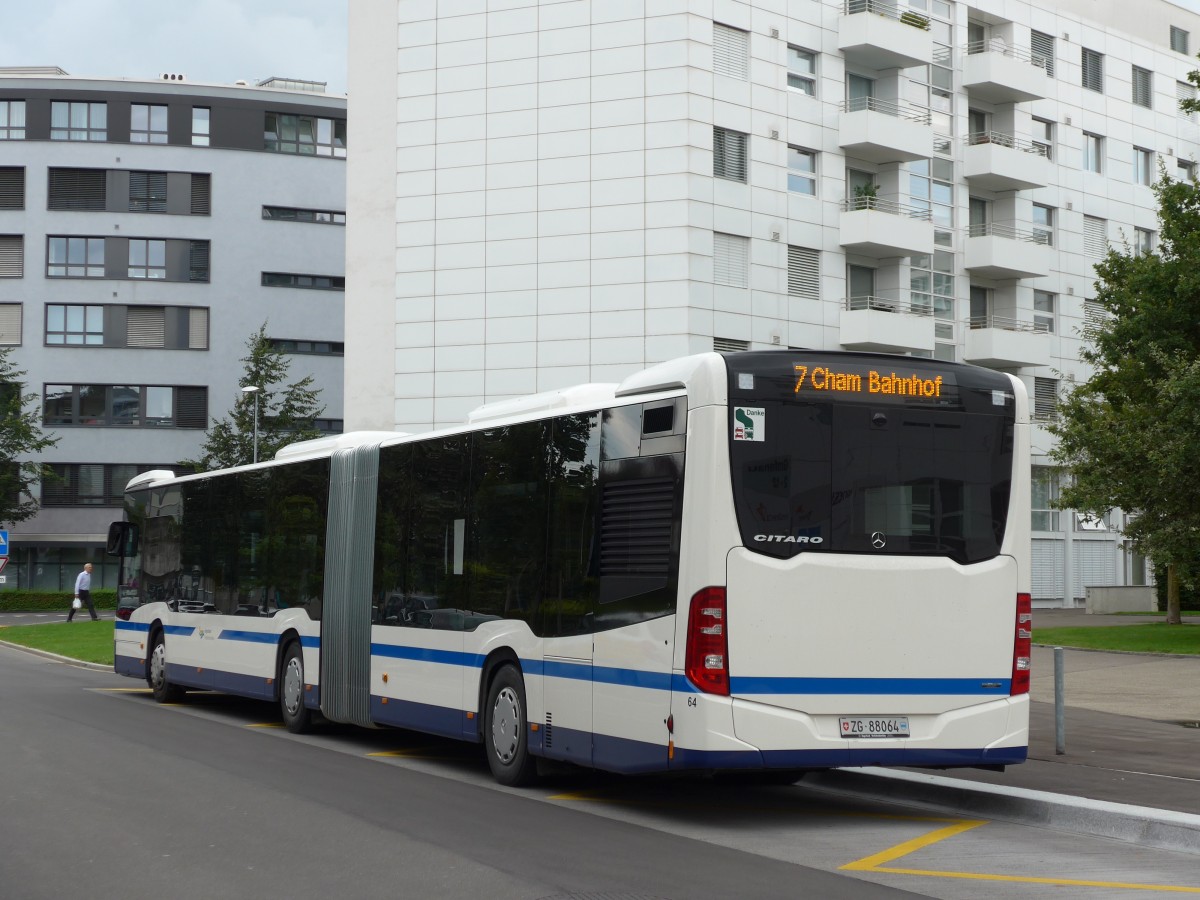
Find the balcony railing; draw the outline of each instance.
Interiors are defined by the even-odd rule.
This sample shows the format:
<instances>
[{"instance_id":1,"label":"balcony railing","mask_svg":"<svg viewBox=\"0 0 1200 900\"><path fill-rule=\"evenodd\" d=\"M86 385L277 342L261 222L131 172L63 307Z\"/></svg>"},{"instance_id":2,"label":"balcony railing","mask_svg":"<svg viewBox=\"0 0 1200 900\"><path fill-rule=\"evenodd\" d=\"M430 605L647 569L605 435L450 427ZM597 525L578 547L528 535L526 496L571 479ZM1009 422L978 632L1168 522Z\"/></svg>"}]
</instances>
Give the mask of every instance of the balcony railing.
<instances>
[{"instance_id":1,"label":"balcony railing","mask_svg":"<svg viewBox=\"0 0 1200 900\"><path fill-rule=\"evenodd\" d=\"M931 213L929 209L906 205L894 200L870 196L858 196L844 199L841 204L841 211L848 212L866 210L873 210L892 215L902 216L925 221L931 221Z\"/></svg>"},{"instance_id":2,"label":"balcony railing","mask_svg":"<svg viewBox=\"0 0 1200 900\"><path fill-rule=\"evenodd\" d=\"M859 311L868 310L920 316L933 316L933 307L927 303L914 304L910 301L896 298L871 295L850 297L843 299L844 308L849 311Z\"/></svg>"},{"instance_id":3,"label":"balcony railing","mask_svg":"<svg viewBox=\"0 0 1200 900\"><path fill-rule=\"evenodd\" d=\"M925 125L931 125L931 115L929 110L909 104L902 105L892 101L883 100L872 97L856 97L844 101L841 105L841 111L847 113L865 111L873 111Z\"/></svg>"},{"instance_id":4,"label":"balcony railing","mask_svg":"<svg viewBox=\"0 0 1200 900\"><path fill-rule=\"evenodd\" d=\"M845 15L851 15L861 13L870 13L893 19L924 31L930 31L930 19L911 10L900 11L895 5L884 0L846 0L844 7Z\"/></svg>"},{"instance_id":5,"label":"balcony railing","mask_svg":"<svg viewBox=\"0 0 1200 900\"><path fill-rule=\"evenodd\" d=\"M996 53L1025 62L1042 69L1047 68L1047 59L1043 56L1018 47L1015 47L1000 39L993 38L989 40L976 41L968 43L964 48L967 55L974 55L982 53Z\"/></svg>"},{"instance_id":6,"label":"balcony railing","mask_svg":"<svg viewBox=\"0 0 1200 900\"><path fill-rule=\"evenodd\" d=\"M991 236L1043 245L1050 245L1050 234L1044 230L1027 230L1008 223L979 223L968 226L968 237L982 237Z\"/></svg>"},{"instance_id":7,"label":"balcony railing","mask_svg":"<svg viewBox=\"0 0 1200 900\"><path fill-rule=\"evenodd\" d=\"M1034 323L1022 321L1011 317L990 315L983 316L973 316L968 319L969 328L973 330L980 329L998 329L1006 331L1039 334L1045 334L1050 333L1050 326L1045 323Z\"/></svg>"},{"instance_id":8,"label":"balcony railing","mask_svg":"<svg viewBox=\"0 0 1200 900\"><path fill-rule=\"evenodd\" d=\"M964 137L964 142L969 146L992 144L1048 158L1048 149L1047 145L995 131L972 132Z\"/></svg>"}]
</instances>

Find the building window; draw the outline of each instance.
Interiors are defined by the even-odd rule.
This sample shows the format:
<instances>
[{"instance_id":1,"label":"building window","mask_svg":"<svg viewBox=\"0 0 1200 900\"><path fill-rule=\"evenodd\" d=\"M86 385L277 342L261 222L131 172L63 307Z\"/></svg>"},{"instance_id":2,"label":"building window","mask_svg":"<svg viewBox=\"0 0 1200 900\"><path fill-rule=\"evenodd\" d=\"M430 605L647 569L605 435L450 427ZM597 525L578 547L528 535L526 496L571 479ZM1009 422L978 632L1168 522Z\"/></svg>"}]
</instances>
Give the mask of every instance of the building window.
<instances>
[{"instance_id":1,"label":"building window","mask_svg":"<svg viewBox=\"0 0 1200 900\"><path fill-rule=\"evenodd\" d=\"M346 122L342 119L332 119L309 116L267 112L265 116L264 139L264 149L276 152L344 158L346 154Z\"/></svg>"},{"instance_id":2,"label":"building window","mask_svg":"<svg viewBox=\"0 0 1200 900\"><path fill-rule=\"evenodd\" d=\"M1152 184L1154 171L1154 151L1134 146L1133 151L1133 183L1148 186Z\"/></svg>"},{"instance_id":3,"label":"building window","mask_svg":"<svg viewBox=\"0 0 1200 900\"><path fill-rule=\"evenodd\" d=\"M130 171L129 176L129 211L140 212L156 212L165 213L167 209L167 172Z\"/></svg>"},{"instance_id":4,"label":"building window","mask_svg":"<svg viewBox=\"0 0 1200 900\"><path fill-rule=\"evenodd\" d=\"M713 68L715 73L744 81L749 78L749 33L729 26L713 22Z\"/></svg>"},{"instance_id":5,"label":"building window","mask_svg":"<svg viewBox=\"0 0 1200 900\"><path fill-rule=\"evenodd\" d=\"M928 211L935 226L948 229L953 228L954 214L954 198L953 165L951 161L936 158L916 161L909 164L909 190L910 204L919 210Z\"/></svg>"},{"instance_id":6,"label":"building window","mask_svg":"<svg viewBox=\"0 0 1200 900\"><path fill-rule=\"evenodd\" d=\"M128 266L127 273L129 278L162 280L166 278L166 241L150 239L130 239L128 243Z\"/></svg>"},{"instance_id":7,"label":"building window","mask_svg":"<svg viewBox=\"0 0 1200 900\"><path fill-rule=\"evenodd\" d=\"M1175 26L1170 26L1170 46L1173 51L1187 55L1189 54L1189 32Z\"/></svg>"},{"instance_id":8,"label":"building window","mask_svg":"<svg viewBox=\"0 0 1200 900\"><path fill-rule=\"evenodd\" d=\"M1031 526L1033 531L1050 532L1059 531L1059 511L1053 507L1059 496L1059 478L1057 469L1044 466L1033 466L1031 474L1031 503L1032 515Z\"/></svg>"},{"instance_id":9,"label":"building window","mask_svg":"<svg viewBox=\"0 0 1200 900\"><path fill-rule=\"evenodd\" d=\"M811 300L820 300L820 272L819 261L820 255L819 250L796 246L788 246L787 293L791 296L800 297Z\"/></svg>"},{"instance_id":10,"label":"building window","mask_svg":"<svg viewBox=\"0 0 1200 900\"><path fill-rule=\"evenodd\" d=\"M714 243L713 260L713 280L715 284L726 285L738 288L746 288L748 284L748 272L749 238L714 231L713 238Z\"/></svg>"},{"instance_id":11,"label":"building window","mask_svg":"<svg viewBox=\"0 0 1200 900\"><path fill-rule=\"evenodd\" d=\"M1042 67L1051 78L1055 76L1055 38L1047 34L1031 30L1031 54L1034 65Z\"/></svg>"},{"instance_id":12,"label":"building window","mask_svg":"<svg viewBox=\"0 0 1200 900\"><path fill-rule=\"evenodd\" d=\"M68 464L57 463L49 465L52 475L41 480L41 506L46 507L79 506L104 506L119 507L123 505L125 488L131 479L139 474L157 469L179 471L179 466L172 464Z\"/></svg>"},{"instance_id":13,"label":"building window","mask_svg":"<svg viewBox=\"0 0 1200 900\"><path fill-rule=\"evenodd\" d=\"M131 111L130 141L134 143L146 143L163 144L167 143L167 125L168 107L165 105L132 103Z\"/></svg>"},{"instance_id":14,"label":"building window","mask_svg":"<svg viewBox=\"0 0 1200 900\"><path fill-rule=\"evenodd\" d=\"M1190 82L1177 82L1177 101L1179 101L1177 108L1180 116L1190 121L1194 121L1195 117L1195 113L1182 105L1184 101L1194 101L1196 98L1196 88Z\"/></svg>"},{"instance_id":15,"label":"building window","mask_svg":"<svg viewBox=\"0 0 1200 900\"><path fill-rule=\"evenodd\" d=\"M1033 319L1035 330L1055 333L1056 309L1056 295L1047 291L1034 290L1034 314Z\"/></svg>"},{"instance_id":16,"label":"building window","mask_svg":"<svg viewBox=\"0 0 1200 900\"><path fill-rule=\"evenodd\" d=\"M19 346L22 342L23 307L21 303L0 303L0 346Z\"/></svg>"},{"instance_id":17,"label":"building window","mask_svg":"<svg viewBox=\"0 0 1200 900\"><path fill-rule=\"evenodd\" d=\"M70 385L48 384L43 387L43 426L81 425L92 426L205 428L207 424L207 387L195 387L143 385Z\"/></svg>"},{"instance_id":18,"label":"building window","mask_svg":"<svg viewBox=\"0 0 1200 900\"><path fill-rule=\"evenodd\" d=\"M811 96L816 96L816 53L789 45L787 50L788 70L787 82L789 88Z\"/></svg>"},{"instance_id":19,"label":"building window","mask_svg":"<svg viewBox=\"0 0 1200 900\"><path fill-rule=\"evenodd\" d=\"M25 116L25 100L0 100L0 140L24 140L26 135L25 128L26 121Z\"/></svg>"},{"instance_id":20,"label":"building window","mask_svg":"<svg viewBox=\"0 0 1200 900\"><path fill-rule=\"evenodd\" d=\"M935 324L935 336L953 340L953 322L955 315L955 299L954 253L936 249L933 254L914 255L910 260L910 304L914 312L931 315L937 320ZM938 325L943 326L938 334Z\"/></svg>"},{"instance_id":21,"label":"building window","mask_svg":"<svg viewBox=\"0 0 1200 900\"><path fill-rule=\"evenodd\" d=\"M341 225L345 225L347 214L343 211L337 211L306 209L263 205L262 210L262 217L269 220Z\"/></svg>"},{"instance_id":22,"label":"building window","mask_svg":"<svg viewBox=\"0 0 1200 900\"><path fill-rule=\"evenodd\" d=\"M315 418L312 423L315 430L324 434L341 434L344 430L344 419L322 418Z\"/></svg>"},{"instance_id":23,"label":"building window","mask_svg":"<svg viewBox=\"0 0 1200 900\"><path fill-rule=\"evenodd\" d=\"M6 235L0 234L0 278L18 278L23 277L23 235Z\"/></svg>"},{"instance_id":24,"label":"building window","mask_svg":"<svg viewBox=\"0 0 1200 900\"><path fill-rule=\"evenodd\" d=\"M289 273L263 272L261 276L261 286L276 287L285 287L321 290L344 291L345 287L345 278L341 276L326 276Z\"/></svg>"},{"instance_id":25,"label":"building window","mask_svg":"<svg viewBox=\"0 0 1200 900\"><path fill-rule=\"evenodd\" d=\"M1033 143L1035 149L1049 160L1054 160L1053 147L1054 123L1048 120L1033 117L1032 121Z\"/></svg>"},{"instance_id":26,"label":"building window","mask_svg":"<svg viewBox=\"0 0 1200 900\"><path fill-rule=\"evenodd\" d=\"M1146 108L1152 108L1152 71L1136 66L1132 66L1132 103Z\"/></svg>"},{"instance_id":27,"label":"building window","mask_svg":"<svg viewBox=\"0 0 1200 900\"><path fill-rule=\"evenodd\" d=\"M270 338L269 341L272 349L282 353L344 356L344 342L280 339Z\"/></svg>"},{"instance_id":28,"label":"building window","mask_svg":"<svg viewBox=\"0 0 1200 900\"><path fill-rule=\"evenodd\" d=\"M1177 159L1176 174L1177 180L1190 182L1195 180L1195 163L1189 160Z\"/></svg>"},{"instance_id":29,"label":"building window","mask_svg":"<svg viewBox=\"0 0 1200 900\"><path fill-rule=\"evenodd\" d=\"M48 240L48 252L47 277L90 278L99 278L105 276L105 238L59 237L50 236Z\"/></svg>"},{"instance_id":30,"label":"building window","mask_svg":"<svg viewBox=\"0 0 1200 900\"><path fill-rule=\"evenodd\" d=\"M102 211L106 209L107 195L106 186L107 174L105 169L84 169L50 168L48 172L48 209L53 210L75 210Z\"/></svg>"},{"instance_id":31,"label":"building window","mask_svg":"<svg viewBox=\"0 0 1200 900\"><path fill-rule=\"evenodd\" d=\"M1134 243L1133 250L1136 255L1147 255L1153 252L1154 248L1154 242L1155 232L1149 229L1135 227L1134 232Z\"/></svg>"},{"instance_id":32,"label":"building window","mask_svg":"<svg viewBox=\"0 0 1200 900\"><path fill-rule=\"evenodd\" d=\"M1082 88L1103 93L1103 71L1104 55L1085 48L1081 48Z\"/></svg>"},{"instance_id":33,"label":"building window","mask_svg":"<svg viewBox=\"0 0 1200 900\"><path fill-rule=\"evenodd\" d=\"M788 191L795 192L812 196L816 196L816 152L793 146L788 146Z\"/></svg>"},{"instance_id":34,"label":"building window","mask_svg":"<svg viewBox=\"0 0 1200 900\"><path fill-rule=\"evenodd\" d=\"M1095 258L1103 258L1109 250L1107 234L1107 220L1100 218L1084 215L1083 220L1084 242L1085 255Z\"/></svg>"},{"instance_id":35,"label":"building window","mask_svg":"<svg viewBox=\"0 0 1200 900\"><path fill-rule=\"evenodd\" d=\"M1054 378L1034 377L1034 404L1033 417L1034 421L1051 421L1057 418L1057 404L1059 384L1059 380Z\"/></svg>"},{"instance_id":36,"label":"building window","mask_svg":"<svg viewBox=\"0 0 1200 900\"><path fill-rule=\"evenodd\" d=\"M72 305L46 304L46 343L52 345L84 345L99 346L104 344L103 324L104 307L99 305Z\"/></svg>"},{"instance_id":37,"label":"building window","mask_svg":"<svg viewBox=\"0 0 1200 900\"><path fill-rule=\"evenodd\" d=\"M1032 207L1033 234L1036 242L1049 246L1054 246L1054 224L1055 212L1054 208L1041 204L1034 203Z\"/></svg>"},{"instance_id":38,"label":"building window","mask_svg":"<svg viewBox=\"0 0 1200 900\"><path fill-rule=\"evenodd\" d=\"M747 156L748 134L719 127L713 127L713 172L714 176L742 182L747 181Z\"/></svg>"},{"instance_id":39,"label":"building window","mask_svg":"<svg viewBox=\"0 0 1200 900\"><path fill-rule=\"evenodd\" d=\"M21 166L5 166L0 168L0 210L23 210L25 205L25 169Z\"/></svg>"},{"instance_id":40,"label":"building window","mask_svg":"<svg viewBox=\"0 0 1200 900\"><path fill-rule=\"evenodd\" d=\"M52 101L51 106L51 125L50 136L51 140L92 141L107 141L107 108L104 102L93 103L85 102Z\"/></svg>"},{"instance_id":41,"label":"building window","mask_svg":"<svg viewBox=\"0 0 1200 900\"><path fill-rule=\"evenodd\" d=\"M720 353L729 353L745 351L749 349L749 341L745 340L713 336L713 351Z\"/></svg>"},{"instance_id":42,"label":"building window","mask_svg":"<svg viewBox=\"0 0 1200 900\"><path fill-rule=\"evenodd\" d=\"M211 109L207 107L192 107L192 146L210 146Z\"/></svg>"},{"instance_id":43,"label":"building window","mask_svg":"<svg viewBox=\"0 0 1200 900\"><path fill-rule=\"evenodd\" d=\"M1083 149L1082 168L1086 171L1097 173L1103 172L1104 137L1084 132L1083 137Z\"/></svg>"}]
</instances>

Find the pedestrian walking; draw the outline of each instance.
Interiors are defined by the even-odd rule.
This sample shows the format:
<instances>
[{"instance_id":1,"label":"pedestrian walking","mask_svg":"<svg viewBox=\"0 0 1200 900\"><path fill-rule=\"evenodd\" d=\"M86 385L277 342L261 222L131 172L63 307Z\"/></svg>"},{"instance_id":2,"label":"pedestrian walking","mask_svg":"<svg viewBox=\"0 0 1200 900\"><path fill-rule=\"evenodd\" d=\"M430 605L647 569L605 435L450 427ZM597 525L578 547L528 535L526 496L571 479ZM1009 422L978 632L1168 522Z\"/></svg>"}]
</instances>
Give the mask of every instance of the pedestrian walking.
<instances>
[{"instance_id":1,"label":"pedestrian walking","mask_svg":"<svg viewBox=\"0 0 1200 900\"><path fill-rule=\"evenodd\" d=\"M91 577L94 566L90 563L86 563L82 571L78 574L75 584L74 596L71 608L67 618L68 622L72 621L75 613L85 603L93 621L99 620L90 595Z\"/></svg>"}]
</instances>

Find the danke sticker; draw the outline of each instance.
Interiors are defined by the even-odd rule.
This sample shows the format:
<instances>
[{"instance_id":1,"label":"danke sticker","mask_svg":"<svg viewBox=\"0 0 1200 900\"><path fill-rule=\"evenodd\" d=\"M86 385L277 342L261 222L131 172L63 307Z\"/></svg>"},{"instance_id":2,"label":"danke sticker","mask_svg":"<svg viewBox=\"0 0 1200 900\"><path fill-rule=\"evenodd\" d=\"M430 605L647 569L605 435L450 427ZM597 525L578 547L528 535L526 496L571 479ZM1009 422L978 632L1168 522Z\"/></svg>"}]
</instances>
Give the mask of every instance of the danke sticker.
<instances>
[{"instance_id":1,"label":"danke sticker","mask_svg":"<svg viewBox=\"0 0 1200 900\"><path fill-rule=\"evenodd\" d=\"M765 408L744 407L736 406L734 410L733 441L753 441L760 442L765 441Z\"/></svg>"}]
</instances>

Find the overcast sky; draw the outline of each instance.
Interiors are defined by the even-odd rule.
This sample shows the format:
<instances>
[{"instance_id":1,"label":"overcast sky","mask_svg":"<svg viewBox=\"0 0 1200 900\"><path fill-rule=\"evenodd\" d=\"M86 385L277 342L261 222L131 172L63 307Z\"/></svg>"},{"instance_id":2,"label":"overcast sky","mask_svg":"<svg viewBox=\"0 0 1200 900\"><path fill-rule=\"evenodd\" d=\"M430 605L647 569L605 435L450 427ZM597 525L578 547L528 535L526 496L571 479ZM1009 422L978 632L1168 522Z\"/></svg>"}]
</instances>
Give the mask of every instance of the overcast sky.
<instances>
[{"instance_id":1,"label":"overcast sky","mask_svg":"<svg viewBox=\"0 0 1200 900\"><path fill-rule=\"evenodd\" d=\"M156 78L163 73L181 73L192 81L230 84L239 79L252 82L276 75L327 82L329 93L346 93L347 0L84 0L0 0L0 66L58 66L73 75Z\"/></svg>"}]
</instances>

